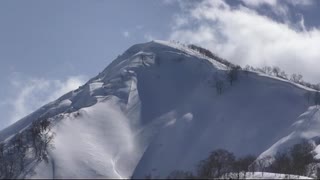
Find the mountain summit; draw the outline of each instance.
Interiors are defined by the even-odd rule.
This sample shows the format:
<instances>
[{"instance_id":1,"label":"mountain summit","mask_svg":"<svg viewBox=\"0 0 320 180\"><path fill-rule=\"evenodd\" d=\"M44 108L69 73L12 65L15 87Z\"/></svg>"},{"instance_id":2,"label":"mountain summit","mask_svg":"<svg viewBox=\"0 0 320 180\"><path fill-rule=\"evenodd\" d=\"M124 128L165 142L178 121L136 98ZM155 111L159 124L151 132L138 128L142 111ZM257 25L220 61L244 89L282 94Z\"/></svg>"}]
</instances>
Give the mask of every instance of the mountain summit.
<instances>
[{"instance_id":1,"label":"mountain summit","mask_svg":"<svg viewBox=\"0 0 320 180\"><path fill-rule=\"evenodd\" d=\"M194 171L197 163L206 157L213 149L222 148L227 149L238 155L254 154L259 155L273 154L285 144L300 139L311 139L319 135L315 132L314 127L319 126L319 118L318 107L313 107L308 110L309 104L304 96L310 90L290 82L255 72L245 72L230 63L226 63L216 56L208 57L192 48L176 43L161 41L154 41L146 43L134 45L117 58L104 70L78 89L68 93L57 100L48 104L9 127L0 132L0 140L8 144L17 133L27 131L36 120L46 119L53 124L51 131L54 135L52 143L53 148L49 148L47 160L34 161L30 158L26 169L18 177L31 178L141 178L151 174L154 177L166 177L172 170L187 170Z\"/></svg>"}]
</instances>

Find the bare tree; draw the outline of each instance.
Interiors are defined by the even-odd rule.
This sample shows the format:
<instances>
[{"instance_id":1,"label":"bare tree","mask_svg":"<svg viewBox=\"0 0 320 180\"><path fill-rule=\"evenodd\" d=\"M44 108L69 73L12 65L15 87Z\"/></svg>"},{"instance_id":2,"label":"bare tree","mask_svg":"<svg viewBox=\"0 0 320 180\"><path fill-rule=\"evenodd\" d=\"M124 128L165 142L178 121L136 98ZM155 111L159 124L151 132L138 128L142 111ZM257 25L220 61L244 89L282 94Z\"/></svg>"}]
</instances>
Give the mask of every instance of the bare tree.
<instances>
[{"instance_id":1,"label":"bare tree","mask_svg":"<svg viewBox=\"0 0 320 180\"><path fill-rule=\"evenodd\" d=\"M316 90L319 91L320 91L320 83L316 84L312 87Z\"/></svg>"},{"instance_id":2,"label":"bare tree","mask_svg":"<svg viewBox=\"0 0 320 180\"><path fill-rule=\"evenodd\" d=\"M280 77L284 79L288 79L288 77L286 73L284 72L286 71L281 71L279 77Z\"/></svg>"},{"instance_id":3,"label":"bare tree","mask_svg":"<svg viewBox=\"0 0 320 180\"><path fill-rule=\"evenodd\" d=\"M2 178L5 174L5 154L4 150L5 152L5 147L4 143L0 143L0 178Z\"/></svg>"},{"instance_id":4,"label":"bare tree","mask_svg":"<svg viewBox=\"0 0 320 180\"><path fill-rule=\"evenodd\" d=\"M219 178L223 175L226 175L231 172L232 168L232 164L233 164L235 160L235 155L234 157L233 153L229 152L226 150L222 149L218 149L218 150L213 151L208 158L200 162L198 166L198 176L201 178Z\"/></svg>"},{"instance_id":5,"label":"bare tree","mask_svg":"<svg viewBox=\"0 0 320 180\"><path fill-rule=\"evenodd\" d=\"M260 171L262 172L262 177L266 169L270 164L270 162L272 158L271 156L266 156L264 157L259 159L254 162L255 163L255 167Z\"/></svg>"},{"instance_id":6,"label":"bare tree","mask_svg":"<svg viewBox=\"0 0 320 180\"><path fill-rule=\"evenodd\" d=\"M272 70L274 70L269 66L264 66L262 69L264 73L271 75L272 74Z\"/></svg>"},{"instance_id":7,"label":"bare tree","mask_svg":"<svg viewBox=\"0 0 320 180\"><path fill-rule=\"evenodd\" d=\"M224 82L221 80L216 80L215 85L216 89L218 94L222 94L224 86Z\"/></svg>"},{"instance_id":8,"label":"bare tree","mask_svg":"<svg viewBox=\"0 0 320 180\"><path fill-rule=\"evenodd\" d=\"M313 160L314 153L313 155L312 151L314 148L311 144L306 141L304 141L302 142L294 145L290 150L290 155L292 159L292 167L288 167L293 170L291 172L299 175L306 175L306 167L313 162L314 158Z\"/></svg>"},{"instance_id":9,"label":"bare tree","mask_svg":"<svg viewBox=\"0 0 320 180\"><path fill-rule=\"evenodd\" d=\"M275 75L276 76L278 77L280 72L281 71L279 67L274 66L272 69L272 71Z\"/></svg>"},{"instance_id":10,"label":"bare tree","mask_svg":"<svg viewBox=\"0 0 320 180\"><path fill-rule=\"evenodd\" d=\"M314 102L317 107L320 103L320 96L319 91L316 91L314 97Z\"/></svg>"},{"instance_id":11,"label":"bare tree","mask_svg":"<svg viewBox=\"0 0 320 180\"><path fill-rule=\"evenodd\" d=\"M43 160L48 161L47 155L47 151L50 147L52 141L54 137L54 135L51 131L52 126L50 121L47 119L42 119L44 120L39 120L34 122L32 125L31 129L32 147L33 147L35 151L35 155L38 160Z\"/></svg>"},{"instance_id":12,"label":"bare tree","mask_svg":"<svg viewBox=\"0 0 320 180\"><path fill-rule=\"evenodd\" d=\"M40 149L39 145L40 131L40 125L38 121L34 121L31 126L30 132L32 141L32 146L35 152L35 156L38 157L39 147Z\"/></svg>"},{"instance_id":13,"label":"bare tree","mask_svg":"<svg viewBox=\"0 0 320 180\"><path fill-rule=\"evenodd\" d=\"M15 161L16 162L14 149L11 147L10 146L7 150L6 156L5 159L5 174L4 178L6 179L7 178L12 178L14 176L15 168L16 170L16 165Z\"/></svg>"},{"instance_id":14,"label":"bare tree","mask_svg":"<svg viewBox=\"0 0 320 180\"><path fill-rule=\"evenodd\" d=\"M316 171L316 175L317 179L320 179L320 167L318 167Z\"/></svg>"},{"instance_id":15,"label":"bare tree","mask_svg":"<svg viewBox=\"0 0 320 180\"><path fill-rule=\"evenodd\" d=\"M234 84L232 83L238 79L238 72L240 68L241 67L237 66L235 67L231 67L231 69L227 72L227 76L230 83L230 85L232 85Z\"/></svg>"},{"instance_id":16,"label":"bare tree","mask_svg":"<svg viewBox=\"0 0 320 180\"><path fill-rule=\"evenodd\" d=\"M44 160L48 162L48 150L52 145L51 143L54 137L51 131L52 126L50 121L47 119L43 119L41 120L37 120L32 123L30 127L18 133L9 140L3 143L0 143L0 178L8 178L10 179L18 177L22 172L26 170L26 166L27 162L30 162L34 160ZM28 152L33 152L35 154L28 154ZM29 151L29 149L33 150L34 151Z\"/></svg>"},{"instance_id":17,"label":"bare tree","mask_svg":"<svg viewBox=\"0 0 320 180\"><path fill-rule=\"evenodd\" d=\"M308 103L310 103L312 97L312 93L309 91L307 91L304 95L307 100Z\"/></svg>"},{"instance_id":18,"label":"bare tree","mask_svg":"<svg viewBox=\"0 0 320 180\"><path fill-rule=\"evenodd\" d=\"M20 171L23 171L24 169L24 164L28 147L26 142L25 141L24 134L20 133L19 133L15 135L13 142L13 147L16 155L19 162Z\"/></svg>"},{"instance_id":19,"label":"bare tree","mask_svg":"<svg viewBox=\"0 0 320 180\"><path fill-rule=\"evenodd\" d=\"M238 161L236 161L238 165L238 172L243 172L244 176L244 177L241 178L245 178L246 176L246 174L249 170L250 165L255 161L256 157L252 155L248 155L243 157L242 157L236 160ZM239 174L238 173L238 178L240 178Z\"/></svg>"},{"instance_id":20,"label":"bare tree","mask_svg":"<svg viewBox=\"0 0 320 180\"><path fill-rule=\"evenodd\" d=\"M249 65L246 65L244 69L243 69L246 76L250 75L249 74L249 72L251 68Z\"/></svg>"},{"instance_id":21,"label":"bare tree","mask_svg":"<svg viewBox=\"0 0 320 180\"><path fill-rule=\"evenodd\" d=\"M271 171L277 173L290 174L291 172L291 167L292 163L290 158L286 152L282 152L284 153L277 153L275 157L275 159L270 167Z\"/></svg>"},{"instance_id":22,"label":"bare tree","mask_svg":"<svg viewBox=\"0 0 320 180\"><path fill-rule=\"evenodd\" d=\"M193 179L197 178L191 173L193 172L186 171L176 170L172 172L167 176L166 180L167 179Z\"/></svg>"},{"instance_id":23,"label":"bare tree","mask_svg":"<svg viewBox=\"0 0 320 180\"><path fill-rule=\"evenodd\" d=\"M299 83L302 79L303 78L301 74L292 74L290 80L296 83Z\"/></svg>"},{"instance_id":24,"label":"bare tree","mask_svg":"<svg viewBox=\"0 0 320 180\"><path fill-rule=\"evenodd\" d=\"M43 119L45 120L40 121L40 155L41 157L39 158L46 160L44 161L48 162L48 156L47 152L50 147L52 141L54 137L54 135L51 131L52 125L51 127L51 122L47 119Z\"/></svg>"}]
</instances>

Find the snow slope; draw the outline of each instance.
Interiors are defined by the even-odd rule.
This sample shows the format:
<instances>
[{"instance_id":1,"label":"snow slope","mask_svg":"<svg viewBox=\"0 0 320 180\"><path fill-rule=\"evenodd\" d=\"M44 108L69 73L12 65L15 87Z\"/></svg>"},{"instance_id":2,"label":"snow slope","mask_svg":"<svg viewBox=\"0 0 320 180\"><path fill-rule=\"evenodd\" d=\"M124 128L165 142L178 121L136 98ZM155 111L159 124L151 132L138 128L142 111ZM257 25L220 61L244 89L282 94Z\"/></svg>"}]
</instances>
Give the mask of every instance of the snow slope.
<instances>
[{"instance_id":1,"label":"snow slope","mask_svg":"<svg viewBox=\"0 0 320 180\"><path fill-rule=\"evenodd\" d=\"M244 174L240 174L240 179L312 179L312 178L304 176L295 175L283 174L276 173L262 172L257 172L251 173L253 172L248 172L244 177ZM238 179L236 174L232 174L234 175L230 177L234 178L232 179Z\"/></svg>"},{"instance_id":2,"label":"snow slope","mask_svg":"<svg viewBox=\"0 0 320 180\"><path fill-rule=\"evenodd\" d=\"M206 57L182 45L161 41L154 41L146 43L134 45L116 59L104 70L78 89L68 93L57 100L47 105L0 132L0 141L8 140L16 133L28 127L34 121L41 117L51 118L55 123L53 131L57 134L54 140L55 148L50 151L50 160L48 164L42 162L34 166L34 172L20 177L35 178L124 178L132 177L140 178L150 174L154 177L165 177L173 170L193 170L198 162L208 156L209 152L217 148L224 148L233 152L237 155L244 155L250 153L258 155L263 152L283 137L289 134L288 127L296 121L294 120L310 106L303 96L307 90L294 84L255 73L239 73L239 80L231 87L226 79L226 66ZM218 79L224 80L226 87L221 95L217 94L216 90L209 82Z\"/></svg>"},{"instance_id":3,"label":"snow slope","mask_svg":"<svg viewBox=\"0 0 320 180\"><path fill-rule=\"evenodd\" d=\"M287 131L287 135L282 138L273 145L259 156L259 158L263 158L267 156L273 156L277 154L275 153L285 150L302 141L302 140L306 140L312 143L316 146L315 151L317 160L318 159L320 159L320 138L320 130L319 132L320 126L320 107L318 106L310 106L307 111L298 117L296 121L289 127Z\"/></svg>"}]
</instances>

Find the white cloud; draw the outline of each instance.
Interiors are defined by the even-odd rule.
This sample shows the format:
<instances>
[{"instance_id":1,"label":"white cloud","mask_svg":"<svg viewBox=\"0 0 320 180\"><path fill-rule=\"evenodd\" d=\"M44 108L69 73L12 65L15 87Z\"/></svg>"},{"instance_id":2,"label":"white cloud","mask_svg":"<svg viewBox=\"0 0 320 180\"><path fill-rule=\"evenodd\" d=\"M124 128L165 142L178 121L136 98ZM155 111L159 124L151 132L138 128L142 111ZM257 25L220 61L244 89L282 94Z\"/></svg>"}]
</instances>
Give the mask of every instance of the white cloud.
<instances>
[{"instance_id":1,"label":"white cloud","mask_svg":"<svg viewBox=\"0 0 320 180\"><path fill-rule=\"evenodd\" d=\"M52 80L40 78L35 78L15 76L11 80L11 84L13 93L12 96L7 99L5 104L12 110L10 114L10 122L8 123L13 123L46 104L58 98L64 94L79 87L85 82L86 78L83 76L73 76L69 77L65 80Z\"/></svg>"},{"instance_id":2,"label":"white cloud","mask_svg":"<svg viewBox=\"0 0 320 180\"><path fill-rule=\"evenodd\" d=\"M273 6L277 4L277 0L240 0L247 5L252 6L259 6L264 5L264 4Z\"/></svg>"},{"instance_id":3,"label":"white cloud","mask_svg":"<svg viewBox=\"0 0 320 180\"><path fill-rule=\"evenodd\" d=\"M172 23L172 27L173 29L177 29L183 27L183 26L188 24L188 18L184 17L186 16L179 15L175 15L174 18L174 22Z\"/></svg>"},{"instance_id":4,"label":"white cloud","mask_svg":"<svg viewBox=\"0 0 320 180\"><path fill-rule=\"evenodd\" d=\"M130 36L130 32L128 31L123 31L122 35L126 38L128 38Z\"/></svg>"},{"instance_id":5,"label":"white cloud","mask_svg":"<svg viewBox=\"0 0 320 180\"><path fill-rule=\"evenodd\" d=\"M320 54L318 47L320 47L320 30L315 28L309 30L305 30L303 16L300 22L296 22L301 26L301 32L290 24L277 22L271 18L261 15L254 9L242 6L232 7L223 1L219 0L212 1L208 0L204 0L192 8L188 9L184 15L188 20L188 24L179 28L173 28L169 39L173 40L177 40L188 43L195 43L208 48L219 55L231 61L241 65L250 64L255 66L272 65L277 65L291 73L295 72L304 74L307 80L311 80L315 82L320 79L320 75L318 69Z\"/></svg>"},{"instance_id":6,"label":"white cloud","mask_svg":"<svg viewBox=\"0 0 320 180\"><path fill-rule=\"evenodd\" d=\"M309 6L314 4L314 0L239 0L237 1L242 1L246 6L255 8L259 8L264 5L265 5L269 6L271 11L282 18L286 23L290 23L289 18L289 8L288 6L289 4L295 6Z\"/></svg>"},{"instance_id":7,"label":"white cloud","mask_svg":"<svg viewBox=\"0 0 320 180\"><path fill-rule=\"evenodd\" d=\"M176 0L163 0L161 1L165 4L171 4L175 3Z\"/></svg>"},{"instance_id":8,"label":"white cloud","mask_svg":"<svg viewBox=\"0 0 320 180\"><path fill-rule=\"evenodd\" d=\"M314 0L239 0L241 1L247 5L252 6L258 6L265 5L276 6L280 4L285 2L289 4L291 4L297 6L308 6L313 4Z\"/></svg>"},{"instance_id":9,"label":"white cloud","mask_svg":"<svg viewBox=\"0 0 320 180\"><path fill-rule=\"evenodd\" d=\"M147 33L144 35L144 39L148 40L146 41L151 41L156 39L154 36L149 33Z\"/></svg>"}]
</instances>

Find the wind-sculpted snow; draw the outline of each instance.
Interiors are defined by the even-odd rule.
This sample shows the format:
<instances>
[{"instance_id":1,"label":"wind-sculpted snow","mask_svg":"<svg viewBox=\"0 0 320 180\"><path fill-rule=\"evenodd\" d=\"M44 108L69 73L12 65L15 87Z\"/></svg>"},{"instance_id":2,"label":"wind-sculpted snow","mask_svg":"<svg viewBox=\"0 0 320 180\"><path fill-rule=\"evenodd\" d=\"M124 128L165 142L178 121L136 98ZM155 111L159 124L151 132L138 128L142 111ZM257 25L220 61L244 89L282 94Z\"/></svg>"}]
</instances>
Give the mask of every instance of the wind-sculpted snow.
<instances>
[{"instance_id":1,"label":"wind-sculpted snow","mask_svg":"<svg viewBox=\"0 0 320 180\"><path fill-rule=\"evenodd\" d=\"M273 145L271 147L261 154L259 158L263 158L267 156L271 156L272 157L276 155L276 153L281 152L304 140L310 141L312 143L316 146L315 151L317 153L316 158L320 159L320 141L319 143L320 137L320 107L318 106L312 106L306 112L299 116L299 118L286 130L287 134L287 135L282 138Z\"/></svg>"},{"instance_id":2,"label":"wind-sculpted snow","mask_svg":"<svg viewBox=\"0 0 320 180\"><path fill-rule=\"evenodd\" d=\"M49 164L42 162L34 167L34 173L25 176L32 178L126 178L130 177L141 178L150 174L154 177L164 177L174 170L194 170L197 163L208 156L208 153L217 148L225 148L239 156L251 153L257 155L263 152L287 134L287 129L301 113L305 112L309 105L303 96L307 90L284 81L250 72L249 74L239 72L238 81L231 86L227 80L226 72L228 68L213 59L209 59L193 50L181 45L160 41L156 41L142 44L134 45L116 59L104 70L78 89L41 108L0 133L0 140L9 140L11 136L30 125L34 121L41 117L54 119L55 125L53 130L56 134L54 141L54 148L50 152ZM214 85L217 79L224 81L223 94L218 94Z\"/></svg>"}]
</instances>

